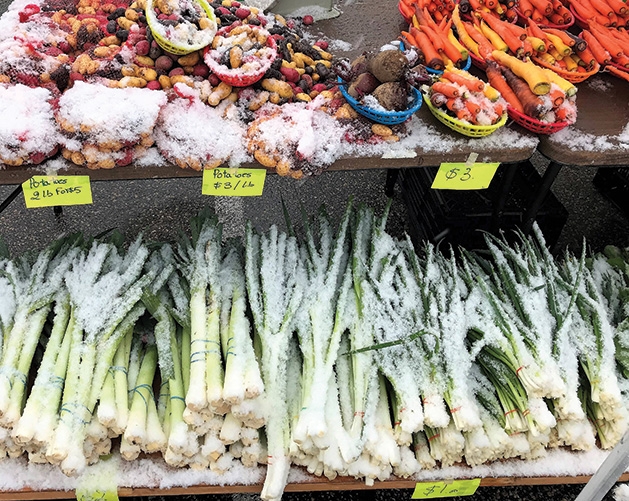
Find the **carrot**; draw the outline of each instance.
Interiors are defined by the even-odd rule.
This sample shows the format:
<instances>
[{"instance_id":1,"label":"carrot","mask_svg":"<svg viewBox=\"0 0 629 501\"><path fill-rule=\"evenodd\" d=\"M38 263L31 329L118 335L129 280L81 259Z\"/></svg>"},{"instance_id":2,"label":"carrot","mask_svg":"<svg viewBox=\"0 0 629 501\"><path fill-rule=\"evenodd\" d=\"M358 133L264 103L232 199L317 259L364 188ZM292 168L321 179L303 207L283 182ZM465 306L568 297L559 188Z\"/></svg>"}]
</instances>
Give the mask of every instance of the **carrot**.
<instances>
[{"instance_id":1,"label":"carrot","mask_svg":"<svg viewBox=\"0 0 629 501\"><path fill-rule=\"evenodd\" d=\"M465 98L464 103L467 109L472 115L474 117L480 113L481 109L481 107L477 104L473 103L470 99L466 99Z\"/></svg>"},{"instance_id":2,"label":"carrot","mask_svg":"<svg viewBox=\"0 0 629 501\"><path fill-rule=\"evenodd\" d=\"M577 89L574 84L565 79L552 70L545 68L539 68L542 74L545 75L548 80L558 86L564 93L567 97L571 97L575 95L577 91Z\"/></svg>"},{"instance_id":3,"label":"carrot","mask_svg":"<svg viewBox=\"0 0 629 501\"><path fill-rule=\"evenodd\" d=\"M569 35L565 30L561 30L553 28L545 28L545 33L553 35L559 38L562 42L564 44L569 47L573 47L575 44L575 37Z\"/></svg>"},{"instance_id":4,"label":"carrot","mask_svg":"<svg viewBox=\"0 0 629 501\"><path fill-rule=\"evenodd\" d=\"M542 53L546 52L547 48L545 43L542 39L535 37L529 36L526 40L530 43L534 51L538 53Z\"/></svg>"},{"instance_id":5,"label":"carrot","mask_svg":"<svg viewBox=\"0 0 629 501\"><path fill-rule=\"evenodd\" d=\"M512 33L509 29L504 26L505 23L490 15L481 13L482 18L489 26L493 30L499 35L513 53L517 55L522 54L522 41Z\"/></svg>"},{"instance_id":6,"label":"carrot","mask_svg":"<svg viewBox=\"0 0 629 501\"><path fill-rule=\"evenodd\" d=\"M617 15L625 16L628 12L629 14L629 9L625 3L621 0L605 0L608 5L612 8Z\"/></svg>"},{"instance_id":7,"label":"carrot","mask_svg":"<svg viewBox=\"0 0 629 501\"><path fill-rule=\"evenodd\" d=\"M587 42L583 39L571 33L564 30L557 30L559 31L564 35L572 39L573 41L573 45L571 45L572 49L576 51L578 51L582 50L587 47Z\"/></svg>"},{"instance_id":8,"label":"carrot","mask_svg":"<svg viewBox=\"0 0 629 501\"><path fill-rule=\"evenodd\" d=\"M555 116L556 122L559 121L565 121L567 118L568 112L568 108L566 107L559 107L559 108L555 110Z\"/></svg>"},{"instance_id":9,"label":"carrot","mask_svg":"<svg viewBox=\"0 0 629 501\"><path fill-rule=\"evenodd\" d=\"M617 57L623 54L623 50L619 43L610 35L604 30L598 27L597 27L595 23L590 23L590 31L603 47L610 53L612 57Z\"/></svg>"},{"instance_id":10,"label":"carrot","mask_svg":"<svg viewBox=\"0 0 629 501\"><path fill-rule=\"evenodd\" d=\"M593 8L603 16L609 17L613 14L613 10L605 1L601 0L589 0L589 2Z\"/></svg>"},{"instance_id":11,"label":"carrot","mask_svg":"<svg viewBox=\"0 0 629 501\"><path fill-rule=\"evenodd\" d=\"M548 0L530 0L533 6L539 10L539 11L545 15L549 15L552 14L553 10L552 3Z\"/></svg>"},{"instance_id":12,"label":"carrot","mask_svg":"<svg viewBox=\"0 0 629 501\"><path fill-rule=\"evenodd\" d=\"M446 69L441 77L450 81L450 82L458 84L465 87L469 90L473 92L482 92L484 88L484 83L478 79L472 78L467 78L453 71Z\"/></svg>"},{"instance_id":13,"label":"carrot","mask_svg":"<svg viewBox=\"0 0 629 501\"><path fill-rule=\"evenodd\" d=\"M534 53L533 47L531 42L530 41L526 39L522 41L523 47L523 55L526 57L531 57Z\"/></svg>"},{"instance_id":14,"label":"carrot","mask_svg":"<svg viewBox=\"0 0 629 501\"><path fill-rule=\"evenodd\" d=\"M589 20L595 18L597 14L596 13L589 4L580 3L579 1L569 0L571 6L579 17L585 20Z\"/></svg>"},{"instance_id":15,"label":"carrot","mask_svg":"<svg viewBox=\"0 0 629 501\"><path fill-rule=\"evenodd\" d=\"M546 16L536 8L534 8L531 17L534 21L541 24L546 20Z\"/></svg>"},{"instance_id":16,"label":"carrot","mask_svg":"<svg viewBox=\"0 0 629 501\"><path fill-rule=\"evenodd\" d=\"M488 78L489 84L498 91L511 107L524 114L524 109L521 103L503 76L497 63L490 60L487 63L485 70Z\"/></svg>"},{"instance_id":17,"label":"carrot","mask_svg":"<svg viewBox=\"0 0 629 501\"><path fill-rule=\"evenodd\" d=\"M620 56L613 59L613 62L618 65L628 68L629 68L629 57L624 54Z\"/></svg>"},{"instance_id":18,"label":"carrot","mask_svg":"<svg viewBox=\"0 0 629 501\"><path fill-rule=\"evenodd\" d=\"M557 51L564 56L568 55L573 52L570 47L564 43L562 38L551 33L547 31L546 35L548 39L552 44Z\"/></svg>"},{"instance_id":19,"label":"carrot","mask_svg":"<svg viewBox=\"0 0 629 501\"><path fill-rule=\"evenodd\" d=\"M581 34L588 44L588 47L592 53L597 62L601 65L607 65L611 60L611 55L598 41L588 30L583 30L582 34Z\"/></svg>"},{"instance_id":20,"label":"carrot","mask_svg":"<svg viewBox=\"0 0 629 501\"><path fill-rule=\"evenodd\" d=\"M520 38L520 40L524 40L527 36L526 30L522 27L512 23L505 22L503 21L504 26L513 33L516 37Z\"/></svg>"},{"instance_id":21,"label":"carrot","mask_svg":"<svg viewBox=\"0 0 629 501\"><path fill-rule=\"evenodd\" d=\"M611 66L607 66L605 71L608 71L614 75L623 79L627 81L629 81L629 73L618 69L618 68Z\"/></svg>"},{"instance_id":22,"label":"carrot","mask_svg":"<svg viewBox=\"0 0 629 501\"><path fill-rule=\"evenodd\" d=\"M450 28L447 33L447 36L449 40L457 49L461 54L461 56L463 60L467 60L469 56L469 54L468 49L465 48L454 35L452 29Z\"/></svg>"},{"instance_id":23,"label":"carrot","mask_svg":"<svg viewBox=\"0 0 629 501\"><path fill-rule=\"evenodd\" d=\"M461 93L457 87L453 84L440 81L433 83L432 87L432 91L446 95L448 97L453 98L460 97Z\"/></svg>"},{"instance_id":24,"label":"carrot","mask_svg":"<svg viewBox=\"0 0 629 501\"><path fill-rule=\"evenodd\" d=\"M485 60L492 57L493 47L484 35L477 30L475 26L467 22L463 22L464 27L469 35L478 45L479 58L480 57Z\"/></svg>"},{"instance_id":25,"label":"carrot","mask_svg":"<svg viewBox=\"0 0 629 501\"><path fill-rule=\"evenodd\" d=\"M546 35L544 31L540 28L536 22L531 19L528 19L528 21L527 30L530 35L538 38L544 40L546 40Z\"/></svg>"},{"instance_id":26,"label":"carrot","mask_svg":"<svg viewBox=\"0 0 629 501\"><path fill-rule=\"evenodd\" d=\"M558 107L564 102L565 98L565 94L560 90L555 88L549 93L549 97L550 97L553 103L554 107Z\"/></svg>"},{"instance_id":27,"label":"carrot","mask_svg":"<svg viewBox=\"0 0 629 501\"><path fill-rule=\"evenodd\" d=\"M519 3L519 9L526 18L529 18L532 14L533 10L533 6L530 0L520 0Z\"/></svg>"},{"instance_id":28,"label":"carrot","mask_svg":"<svg viewBox=\"0 0 629 501\"><path fill-rule=\"evenodd\" d=\"M517 12L515 8L509 8L505 13L505 17L507 21L512 22L516 20L518 16Z\"/></svg>"},{"instance_id":29,"label":"carrot","mask_svg":"<svg viewBox=\"0 0 629 501\"><path fill-rule=\"evenodd\" d=\"M404 17L409 20L411 19L414 13L413 8L402 0L399 0L398 5L399 9Z\"/></svg>"},{"instance_id":30,"label":"carrot","mask_svg":"<svg viewBox=\"0 0 629 501\"><path fill-rule=\"evenodd\" d=\"M549 22L550 23L556 25L562 25L566 24L565 18L560 14L555 12L547 18Z\"/></svg>"},{"instance_id":31,"label":"carrot","mask_svg":"<svg viewBox=\"0 0 629 501\"><path fill-rule=\"evenodd\" d=\"M534 118L539 118L543 111L544 107L542 100L532 92L528 84L506 67L502 67L501 70L505 79L522 105L525 114Z\"/></svg>"},{"instance_id":32,"label":"carrot","mask_svg":"<svg viewBox=\"0 0 629 501\"><path fill-rule=\"evenodd\" d=\"M427 66L436 70L442 70L444 67L444 62L426 34L415 27L411 27L410 32L419 45L420 50L423 52Z\"/></svg>"},{"instance_id":33,"label":"carrot","mask_svg":"<svg viewBox=\"0 0 629 501\"><path fill-rule=\"evenodd\" d=\"M458 98L448 98L446 102L446 107L451 111L455 113L460 110L464 109L464 105L462 99Z\"/></svg>"},{"instance_id":34,"label":"carrot","mask_svg":"<svg viewBox=\"0 0 629 501\"><path fill-rule=\"evenodd\" d=\"M596 63L596 60L590 49L586 46L585 50L577 51L576 53L584 64L585 68L589 70L593 68Z\"/></svg>"},{"instance_id":35,"label":"carrot","mask_svg":"<svg viewBox=\"0 0 629 501\"><path fill-rule=\"evenodd\" d=\"M495 60L512 71L518 76L526 81L534 94L541 95L548 93L550 89L550 83L548 77L543 73L543 69L529 61L525 62L499 51L494 51L492 54Z\"/></svg>"},{"instance_id":36,"label":"carrot","mask_svg":"<svg viewBox=\"0 0 629 501\"><path fill-rule=\"evenodd\" d=\"M505 41L483 21L481 21L478 26L481 32L490 42L495 49L504 51L506 52L509 48Z\"/></svg>"},{"instance_id":37,"label":"carrot","mask_svg":"<svg viewBox=\"0 0 629 501\"><path fill-rule=\"evenodd\" d=\"M432 37L430 33L427 33L434 45L437 50L442 56L446 56L450 59L456 63L460 63L463 58L461 52L451 43L446 34L436 29L432 29ZM434 42L438 40L437 44ZM432 38L434 35L434 39Z\"/></svg>"},{"instance_id":38,"label":"carrot","mask_svg":"<svg viewBox=\"0 0 629 501\"><path fill-rule=\"evenodd\" d=\"M464 25L460 18L459 11L459 5L457 4L452 14L452 20L455 27L457 31L458 36L462 43L473 53L480 58L478 43L471 38Z\"/></svg>"}]
</instances>

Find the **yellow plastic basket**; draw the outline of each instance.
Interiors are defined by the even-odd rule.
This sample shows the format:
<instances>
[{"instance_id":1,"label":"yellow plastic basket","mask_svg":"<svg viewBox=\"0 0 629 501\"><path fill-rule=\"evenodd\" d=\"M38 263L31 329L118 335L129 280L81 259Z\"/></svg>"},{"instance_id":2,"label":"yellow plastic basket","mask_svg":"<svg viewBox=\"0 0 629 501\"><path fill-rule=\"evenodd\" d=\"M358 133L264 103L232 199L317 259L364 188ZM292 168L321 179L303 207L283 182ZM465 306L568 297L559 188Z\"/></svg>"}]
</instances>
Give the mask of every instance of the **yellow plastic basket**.
<instances>
[{"instance_id":1,"label":"yellow plastic basket","mask_svg":"<svg viewBox=\"0 0 629 501\"><path fill-rule=\"evenodd\" d=\"M215 14L213 9L206 0L193 0L202 7L211 22L211 26L203 31L208 31L207 43L193 45L189 44L179 44L162 36L158 31L159 21L157 18L153 5L153 0L147 0L146 4L145 13L148 25L156 42L165 50L171 53L179 55L189 54L197 50L203 49L211 43L217 30L217 26Z\"/></svg>"},{"instance_id":2,"label":"yellow plastic basket","mask_svg":"<svg viewBox=\"0 0 629 501\"><path fill-rule=\"evenodd\" d=\"M471 137L479 138L487 136L494 132L505 124L508 118L508 114L505 112L499 121L495 124L487 126L473 125L454 118L436 107L432 104L428 95L423 98L425 102L432 114L442 123L458 133Z\"/></svg>"}]
</instances>

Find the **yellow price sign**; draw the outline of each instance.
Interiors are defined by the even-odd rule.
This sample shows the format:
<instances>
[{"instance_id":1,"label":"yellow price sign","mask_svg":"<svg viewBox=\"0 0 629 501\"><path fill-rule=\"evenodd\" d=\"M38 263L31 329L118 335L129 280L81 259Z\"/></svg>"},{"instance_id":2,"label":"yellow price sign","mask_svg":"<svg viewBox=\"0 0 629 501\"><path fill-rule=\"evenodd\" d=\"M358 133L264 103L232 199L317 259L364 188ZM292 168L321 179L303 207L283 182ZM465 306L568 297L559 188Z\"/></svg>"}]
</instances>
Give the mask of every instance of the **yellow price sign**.
<instances>
[{"instance_id":1,"label":"yellow price sign","mask_svg":"<svg viewBox=\"0 0 629 501\"><path fill-rule=\"evenodd\" d=\"M475 479L446 481L426 482L417 483L411 499L427 499L447 497L468 496L473 495L476 491L481 481L480 477Z\"/></svg>"},{"instance_id":2,"label":"yellow price sign","mask_svg":"<svg viewBox=\"0 0 629 501\"><path fill-rule=\"evenodd\" d=\"M216 168L203 170L203 175L202 194L206 195L221 196L258 196L262 195L267 171L264 169L228 168Z\"/></svg>"},{"instance_id":3,"label":"yellow price sign","mask_svg":"<svg viewBox=\"0 0 629 501\"><path fill-rule=\"evenodd\" d=\"M77 488L76 493L76 497L77 501L119 501L117 490L95 490L81 489Z\"/></svg>"},{"instance_id":4,"label":"yellow price sign","mask_svg":"<svg viewBox=\"0 0 629 501\"><path fill-rule=\"evenodd\" d=\"M476 190L488 188L500 163L442 163L433 181L431 189L470 190Z\"/></svg>"},{"instance_id":5,"label":"yellow price sign","mask_svg":"<svg viewBox=\"0 0 629 501\"><path fill-rule=\"evenodd\" d=\"M89 176L33 176L22 184L25 202L27 208L33 208L92 204L92 194Z\"/></svg>"}]
</instances>

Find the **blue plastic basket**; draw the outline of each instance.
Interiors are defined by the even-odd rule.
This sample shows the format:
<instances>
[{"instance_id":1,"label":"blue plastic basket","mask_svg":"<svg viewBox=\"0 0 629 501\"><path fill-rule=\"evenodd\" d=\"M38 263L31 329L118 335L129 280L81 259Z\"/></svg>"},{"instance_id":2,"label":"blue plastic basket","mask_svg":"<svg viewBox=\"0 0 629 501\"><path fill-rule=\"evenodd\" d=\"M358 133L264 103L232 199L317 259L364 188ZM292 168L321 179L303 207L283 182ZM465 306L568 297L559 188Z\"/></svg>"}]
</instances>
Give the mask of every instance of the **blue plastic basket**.
<instances>
[{"instance_id":1,"label":"blue plastic basket","mask_svg":"<svg viewBox=\"0 0 629 501\"><path fill-rule=\"evenodd\" d=\"M346 87L347 84L338 76L339 87L344 97L356 112L376 122L387 125L393 125L402 123L419 110L423 102L421 92L412 86L413 99L406 110L402 111L387 111L377 110L361 104L358 101L348 94Z\"/></svg>"}]
</instances>

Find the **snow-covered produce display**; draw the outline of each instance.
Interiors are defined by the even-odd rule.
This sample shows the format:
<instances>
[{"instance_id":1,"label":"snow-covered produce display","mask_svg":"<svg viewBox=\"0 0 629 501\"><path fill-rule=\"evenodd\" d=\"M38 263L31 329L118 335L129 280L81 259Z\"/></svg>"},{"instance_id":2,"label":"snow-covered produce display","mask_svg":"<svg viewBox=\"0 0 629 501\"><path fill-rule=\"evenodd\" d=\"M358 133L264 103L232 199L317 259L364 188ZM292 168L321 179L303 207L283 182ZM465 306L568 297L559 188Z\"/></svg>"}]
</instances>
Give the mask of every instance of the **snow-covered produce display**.
<instances>
[{"instance_id":1,"label":"snow-covered produce display","mask_svg":"<svg viewBox=\"0 0 629 501\"><path fill-rule=\"evenodd\" d=\"M67 475L78 476L110 451L127 461L159 457L173 468L210 469L220 476L239 468L267 465L262 499L281 499L291 465L324 477L351 476L369 483L457 464L477 465L506 460L526 462L559 447L577 451L612 448L627 430L629 252L609 247L604 254L551 256L538 229L514 243L487 235L487 254L440 250L427 243L416 250L408 238L397 239L386 231L387 213L378 217L370 207L350 203L336 226L324 210L285 232L273 226L262 233L247 223L243 239L222 239L222 226L211 212L203 210L177 242L157 244L137 239L125 247L116 233L96 239L77 234L62 238L42 250L14 257L0 256L0 456L56 465Z\"/></svg>"}]
</instances>

